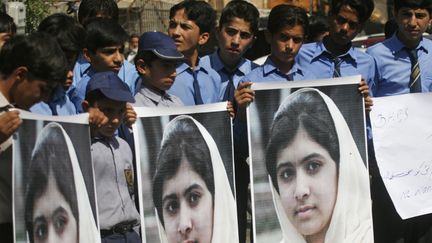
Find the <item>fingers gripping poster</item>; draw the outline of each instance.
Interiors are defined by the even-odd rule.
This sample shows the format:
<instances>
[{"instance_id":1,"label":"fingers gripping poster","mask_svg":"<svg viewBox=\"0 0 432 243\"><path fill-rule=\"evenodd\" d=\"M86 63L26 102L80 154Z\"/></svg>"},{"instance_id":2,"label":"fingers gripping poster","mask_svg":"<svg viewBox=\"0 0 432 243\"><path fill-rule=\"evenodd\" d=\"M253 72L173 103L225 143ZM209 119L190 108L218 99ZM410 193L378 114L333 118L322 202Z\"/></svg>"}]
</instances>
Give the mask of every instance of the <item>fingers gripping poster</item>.
<instances>
[{"instance_id":1,"label":"fingers gripping poster","mask_svg":"<svg viewBox=\"0 0 432 243\"><path fill-rule=\"evenodd\" d=\"M90 150L90 136L87 115L60 117L41 116L23 111L19 111L23 122L16 134L14 134L13 163L13 210L15 242L44 242L48 239L58 242L100 242L100 235L98 229L94 181Z\"/></svg>"},{"instance_id":2,"label":"fingers gripping poster","mask_svg":"<svg viewBox=\"0 0 432 243\"><path fill-rule=\"evenodd\" d=\"M248 118L249 148L252 178L253 224L254 235L257 243L271 243L275 242L296 243L322 242L329 243L368 243L373 242L371 205L369 183L366 160L365 137L365 120L362 96L358 91L359 76L325 80L277 83L253 85L255 92L255 100L250 105L247 112Z\"/></svg>"},{"instance_id":3,"label":"fingers gripping poster","mask_svg":"<svg viewBox=\"0 0 432 243\"><path fill-rule=\"evenodd\" d=\"M197 242L208 243L229 242L238 242L237 218L235 200L234 175L231 122L227 112L225 103L180 108L156 108L136 108L139 119L134 126L134 132L137 163L139 196L143 242L152 243Z\"/></svg>"}]
</instances>

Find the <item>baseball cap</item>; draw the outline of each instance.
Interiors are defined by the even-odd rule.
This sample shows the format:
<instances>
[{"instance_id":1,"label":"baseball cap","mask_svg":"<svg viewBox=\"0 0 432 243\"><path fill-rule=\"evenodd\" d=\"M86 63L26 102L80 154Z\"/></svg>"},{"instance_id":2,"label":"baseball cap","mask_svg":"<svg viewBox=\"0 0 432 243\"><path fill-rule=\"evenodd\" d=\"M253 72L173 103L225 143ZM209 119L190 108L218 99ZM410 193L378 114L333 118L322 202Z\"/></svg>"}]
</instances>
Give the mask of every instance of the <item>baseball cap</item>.
<instances>
[{"instance_id":1,"label":"baseball cap","mask_svg":"<svg viewBox=\"0 0 432 243\"><path fill-rule=\"evenodd\" d=\"M105 72L99 72L94 74L89 81L86 87L86 93L96 90L100 90L101 93L111 100L118 101L134 103L135 100L127 84L122 81L117 75L117 74L111 71Z\"/></svg>"},{"instance_id":2,"label":"baseball cap","mask_svg":"<svg viewBox=\"0 0 432 243\"><path fill-rule=\"evenodd\" d=\"M151 51L157 56L162 59L177 60L184 59L184 55L177 51L174 40L170 37L162 32L153 31L151 32L146 32L142 34L139 40L138 52L143 51Z\"/></svg>"}]
</instances>

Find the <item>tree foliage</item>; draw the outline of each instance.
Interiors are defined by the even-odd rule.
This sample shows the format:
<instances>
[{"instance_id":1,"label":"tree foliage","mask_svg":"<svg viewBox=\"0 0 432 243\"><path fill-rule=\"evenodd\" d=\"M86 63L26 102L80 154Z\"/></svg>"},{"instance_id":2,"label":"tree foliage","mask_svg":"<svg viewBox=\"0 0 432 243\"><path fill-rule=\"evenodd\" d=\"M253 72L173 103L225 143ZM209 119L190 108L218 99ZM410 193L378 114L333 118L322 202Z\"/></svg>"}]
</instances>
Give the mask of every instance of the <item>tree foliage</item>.
<instances>
[{"instance_id":1,"label":"tree foliage","mask_svg":"<svg viewBox=\"0 0 432 243\"><path fill-rule=\"evenodd\" d=\"M26 10L26 32L29 33L34 32L37 28L42 19L49 15L49 8L52 3L52 0L25 0Z\"/></svg>"}]
</instances>

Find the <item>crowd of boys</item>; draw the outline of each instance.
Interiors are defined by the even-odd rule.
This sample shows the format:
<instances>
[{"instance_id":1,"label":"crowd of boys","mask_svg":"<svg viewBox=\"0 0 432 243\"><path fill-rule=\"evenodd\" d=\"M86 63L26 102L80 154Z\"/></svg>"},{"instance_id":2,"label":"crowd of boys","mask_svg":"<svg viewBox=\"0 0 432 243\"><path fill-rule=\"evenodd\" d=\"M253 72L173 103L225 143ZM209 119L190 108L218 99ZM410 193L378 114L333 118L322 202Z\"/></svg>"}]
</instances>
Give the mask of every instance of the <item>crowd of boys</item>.
<instances>
[{"instance_id":1,"label":"crowd of boys","mask_svg":"<svg viewBox=\"0 0 432 243\"><path fill-rule=\"evenodd\" d=\"M63 14L53 14L41 22L37 32L24 36L14 36L16 28L11 18L4 14L0 15L0 44L4 44L0 52L0 231L2 242L13 242L12 232L11 165L12 161L11 136L20 126L19 112L14 107L46 115L71 115L88 111L91 126L92 152L95 173L101 235L104 242L141 242L139 231L139 214L134 201L135 183L125 178L125 171L134 176L133 155L134 146L129 127L137 120L133 107L170 107L196 105L227 101L227 108L234 121L236 192L240 242L246 242L246 216L248 196L249 170L246 160L247 148L245 108L254 100L254 92L250 87L253 82L292 81L362 75L358 90L364 98L367 112L372 108L372 97L432 91L432 42L423 37L432 20L432 0L394 0L394 13L397 30L388 40L370 47L365 54L352 46L352 41L363 28L374 10L373 0L332 0L328 17L328 34L316 42L304 44L309 33L309 19L304 9L288 5L278 5L271 10L265 35L272 51L260 67L242 56L253 45L258 29L259 13L256 7L246 1L230 1L223 10L216 28L216 11L205 1L183 1L170 8L168 33L146 32L139 37L133 59L125 62L124 43L130 38L118 22L118 8L114 0L81 0L78 20ZM397 215L379 174L373 152L372 141L369 132L369 156L374 222L375 242L432 242L432 216L426 215L404 221ZM211 33L215 34L218 47L213 53L201 57L199 50L210 38Z\"/></svg>"}]
</instances>

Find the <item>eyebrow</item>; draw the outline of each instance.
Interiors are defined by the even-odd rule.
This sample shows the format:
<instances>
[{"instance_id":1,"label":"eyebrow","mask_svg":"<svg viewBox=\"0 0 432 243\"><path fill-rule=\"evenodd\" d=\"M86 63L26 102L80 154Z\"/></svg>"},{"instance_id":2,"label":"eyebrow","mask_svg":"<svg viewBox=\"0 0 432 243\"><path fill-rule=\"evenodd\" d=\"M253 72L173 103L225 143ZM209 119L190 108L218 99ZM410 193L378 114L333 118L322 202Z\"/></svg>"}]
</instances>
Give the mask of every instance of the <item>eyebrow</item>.
<instances>
[{"instance_id":1,"label":"eyebrow","mask_svg":"<svg viewBox=\"0 0 432 243\"><path fill-rule=\"evenodd\" d=\"M313 158L323 158L323 156L321 154L317 153L312 153L302 158L301 162L300 160L300 165L304 164L307 161ZM295 163L292 162L290 161L286 161L281 163L276 167L276 171L280 171L278 170L283 167L287 167Z\"/></svg>"},{"instance_id":2,"label":"eyebrow","mask_svg":"<svg viewBox=\"0 0 432 243\"><path fill-rule=\"evenodd\" d=\"M57 207L55 211L51 214L53 215L62 214L60 213L65 213L66 211L66 209L61 206L60 206L58 207ZM37 222L47 222L46 217L42 215L41 216L37 216L34 220L35 224Z\"/></svg>"},{"instance_id":3,"label":"eyebrow","mask_svg":"<svg viewBox=\"0 0 432 243\"><path fill-rule=\"evenodd\" d=\"M195 183L191 185L183 192L183 196L189 195L188 194L192 191L198 189L198 190L202 190L202 187L198 184ZM176 194L174 193L170 194L169 194L163 197L162 201L162 205L164 205L166 201L174 200L178 198Z\"/></svg>"}]
</instances>

